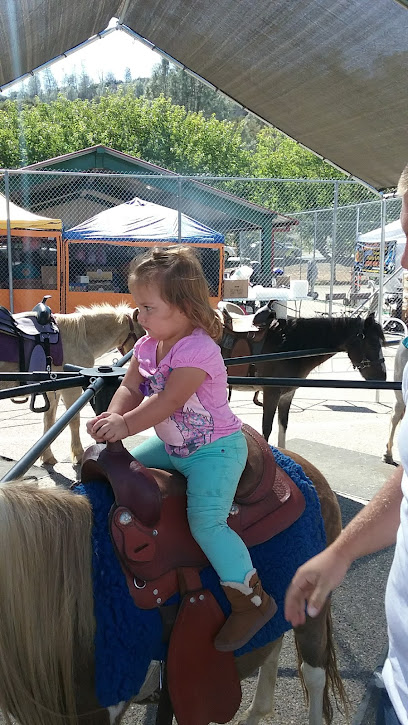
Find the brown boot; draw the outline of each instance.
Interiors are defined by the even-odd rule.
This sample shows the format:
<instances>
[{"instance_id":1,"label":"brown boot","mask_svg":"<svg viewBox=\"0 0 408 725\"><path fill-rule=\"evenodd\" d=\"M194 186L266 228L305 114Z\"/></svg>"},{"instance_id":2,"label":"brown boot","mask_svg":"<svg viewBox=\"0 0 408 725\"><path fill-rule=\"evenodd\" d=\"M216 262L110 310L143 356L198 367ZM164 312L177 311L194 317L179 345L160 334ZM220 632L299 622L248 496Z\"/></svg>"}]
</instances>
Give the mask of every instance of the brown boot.
<instances>
[{"instance_id":1,"label":"brown boot","mask_svg":"<svg viewBox=\"0 0 408 725\"><path fill-rule=\"evenodd\" d=\"M223 652L236 650L242 647L273 617L277 610L276 602L272 597L265 593L255 569L253 569L246 576L243 584L234 582L220 582L232 608L231 614L215 639L214 644L216 649Z\"/></svg>"}]
</instances>

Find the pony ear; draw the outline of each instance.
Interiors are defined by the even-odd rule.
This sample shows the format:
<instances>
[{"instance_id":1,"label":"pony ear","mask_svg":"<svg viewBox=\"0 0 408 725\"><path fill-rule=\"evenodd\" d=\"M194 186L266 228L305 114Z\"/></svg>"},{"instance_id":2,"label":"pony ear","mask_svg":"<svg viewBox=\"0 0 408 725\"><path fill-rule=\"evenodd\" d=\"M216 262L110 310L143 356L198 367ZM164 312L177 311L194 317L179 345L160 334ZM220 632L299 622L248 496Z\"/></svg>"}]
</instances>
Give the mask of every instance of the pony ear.
<instances>
[{"instance_id":1,"label":"pony ear","mask_svg":"<svg viewBox=\"0 0 408 725\"><path fill-rule=\"evenodd\" d=\"M138 316L139 308L135 308L132 314L132 318L134 322L138 322L137 321Z\"/></svg>"},{"instance_id":2,"label":"pony ear","mask_svg":"<svg viewBox=\"0 0 408 725\"><path fill-rule=\"evenodd\" d=\"M364 328L367 328L373 326L375 323L375 315L372 311L372 313L370 313L364 321Z\"/></svg>"}]
</instances>

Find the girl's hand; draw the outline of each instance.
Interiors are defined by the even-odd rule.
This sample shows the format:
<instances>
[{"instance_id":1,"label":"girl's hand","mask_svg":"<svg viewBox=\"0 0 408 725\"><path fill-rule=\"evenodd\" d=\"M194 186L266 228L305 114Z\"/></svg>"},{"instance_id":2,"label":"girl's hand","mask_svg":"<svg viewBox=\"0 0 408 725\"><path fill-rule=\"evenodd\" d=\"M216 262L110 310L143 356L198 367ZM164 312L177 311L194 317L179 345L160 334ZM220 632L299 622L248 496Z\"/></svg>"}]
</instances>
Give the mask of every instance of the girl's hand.
<instances>
[{"instance_id":1,"label":"girl's hand","mask_svg":"<svg viewBox=\"0 0 408 725\"><path fill-rule=\"evenodd\" d=\"M87 426L88 432L95 441L100 442L114 442L126 438L129 434L128 428L123 416L117 413L105 412L90 421L89 421Z\"/></svg>"},{"instance_id":2,"label":"girl's hand","mask_svg":"<svg viewBox=\"0 0 408 725\"><path fill-rule=\"evenodd\" d=\"M88 434L94 437L92 433L95 423L105 417L106 417L106 413L105 412L91 419L86 423L86 427Z\"/></svg>"}]
</instances>

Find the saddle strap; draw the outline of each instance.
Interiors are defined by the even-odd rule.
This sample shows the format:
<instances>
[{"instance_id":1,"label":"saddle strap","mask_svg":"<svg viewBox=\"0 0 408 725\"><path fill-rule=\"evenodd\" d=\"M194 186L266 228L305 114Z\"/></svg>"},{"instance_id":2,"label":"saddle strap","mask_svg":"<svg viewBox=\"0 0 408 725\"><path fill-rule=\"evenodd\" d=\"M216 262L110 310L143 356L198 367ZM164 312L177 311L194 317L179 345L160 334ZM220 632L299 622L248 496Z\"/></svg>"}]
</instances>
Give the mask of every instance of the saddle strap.
<instances>
[{"instance_id":1,"label":"saddle strap","mask_svg":"<svg viewBox=\"0 0 408 725\"><path fill-rule=\"evenodd\" d=\"M226 620L221 609L210 591L202 588L198 572L190 569L185 572L187 576L187 590L183 598L171 636L167 660L167 681L172 704L178 725L207 725L211 723L226 723L232 719L240 706L241 698L241 688L233 653L225 653L217 651L213 644L215 637Z\"/></svg>"}]
</instances>

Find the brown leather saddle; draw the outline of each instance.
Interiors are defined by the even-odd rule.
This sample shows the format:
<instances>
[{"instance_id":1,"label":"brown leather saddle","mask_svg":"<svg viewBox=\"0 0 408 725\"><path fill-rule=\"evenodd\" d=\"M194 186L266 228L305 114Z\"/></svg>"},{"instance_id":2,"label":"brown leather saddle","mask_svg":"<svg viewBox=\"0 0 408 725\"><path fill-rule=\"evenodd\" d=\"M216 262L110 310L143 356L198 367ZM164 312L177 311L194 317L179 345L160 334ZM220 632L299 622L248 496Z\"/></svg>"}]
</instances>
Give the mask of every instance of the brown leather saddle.
<instances>
[{"instance_id":1,"label":"brown leather saddle","mask_svg":"<svg viewBox=\"0 0 408 725\"><path fill-rule=\"evenodd\" d=\"M179 590L178 571L182 568L201 569L209 564L206 556L191 535L186 514L186 481L179 473L145 468L119 442L114 444L96 444L84 453L81 476L83 482L102 478L110 483L116 498L110 514L110 532L115 549L126 577L130 592L138 608L147 609L159 606ZM276 463L269 445L255 430L244 424L243 429L248 445L248 460L240 481L228 520L229 526L238 533L249 547L262 543L291 525L303 512L305 505L303 496L290 478Z\"/></svg>"},{"instance_id":2,"label":"brown leather saddle","mask_svg":"<svg viewBox=\"0 0 408 725\"><path fill-rule=\"evenodd\" d=\"M115 498L109 517L111 538L135 604L142 609L159 607L178 591L182 599L171 632L167 658L166 679L171 705L179 725L207 725L212 722L225 723L233 718L240 705L241 691L233 653L218 652L213 645L214 639L226 619L211 592L202 588L199 571L210 563L191 535L187 519L186 481L180 474L156 469L146 469L120 443L92 445L84 454L81 475L82 482L103 478L111 484ZM248 444L248 457L227 522L243 539L248 546L262 543L291 525L305 509L304 497L287 474L278 466L266 441L253 429L244 424L243 428ZM161 607L163 613L172 607Z\"/></svg>"},{"instance_id":3,"label":"brown leather saddle","mask_svg":"<svg viewBox=\"0 0 408 725\"><path fill-rule=\"evenodd\" d=\"M261 354L264 344L266 335L270 325L274 320L276 316L269 303L251 315L233 313L229 306L230 303L220 302L219 307L223 322L223 333L220 344L223 358L235 358ZM255 375L254 365L249 363L243 363L227 367L227 375L244 377Z\"/></svg>"}]
</instances>

